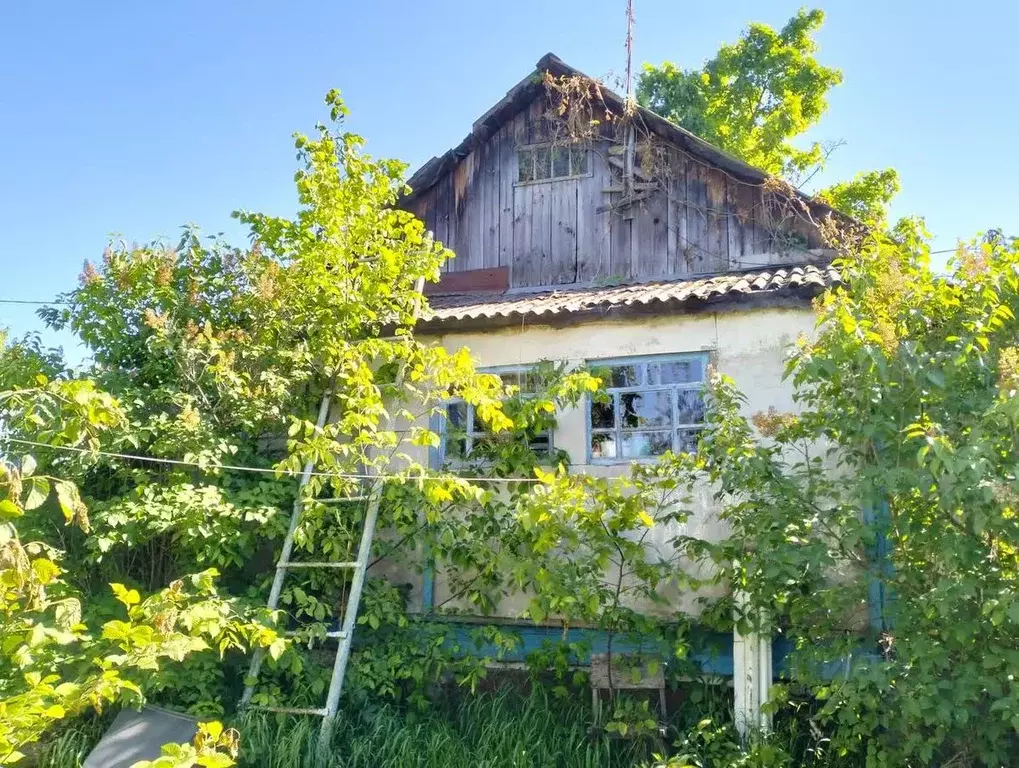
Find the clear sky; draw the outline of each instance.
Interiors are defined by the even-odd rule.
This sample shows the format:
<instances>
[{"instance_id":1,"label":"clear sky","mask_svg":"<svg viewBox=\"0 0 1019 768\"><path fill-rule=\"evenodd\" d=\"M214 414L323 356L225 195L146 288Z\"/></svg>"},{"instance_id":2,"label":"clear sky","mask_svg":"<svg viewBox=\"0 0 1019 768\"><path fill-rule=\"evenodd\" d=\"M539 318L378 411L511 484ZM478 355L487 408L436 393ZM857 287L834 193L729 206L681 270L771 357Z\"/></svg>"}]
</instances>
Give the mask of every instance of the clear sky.
<instances>
[{"instance_id":1,"label":"clear sky","mask_svg":"<svg viewBox=\"0 0 1019 768\"><path fill-rule=\"evenodd\" d=\"M74 285L85 258L98 258L111 232L138 241L174 236L186 221L239 238L228 214L237 207L285 214L294 210L292 131L309 131L323 115L322 96L331 86L340 88L353 112L349 126L367 137L372 154L402 158L414 167L460 141L477 118L550 51L593 77L617 76L624 70L625 0L393 0L154 2L6 2L0 32L0 299L49 299ZM1014 53L1019 4L981 0L828 0L826 24L819 37L821 60L845 73L815 138L845 140L821 184L867 169L895 166L904 185L892 213L925 215L940 248L995 226L1017 234L1015 178L1019 176L1019 155L1013 147L1019 110L1019 68ZM802 3L779 0L730 0L725 3L696 3L685 0L636 0L635 63L670 59L684 66L697 66L753 19L780 26ZM31 308L0 304L0 324L18 334L41 326Z\"/></svg>"}]
</instances>

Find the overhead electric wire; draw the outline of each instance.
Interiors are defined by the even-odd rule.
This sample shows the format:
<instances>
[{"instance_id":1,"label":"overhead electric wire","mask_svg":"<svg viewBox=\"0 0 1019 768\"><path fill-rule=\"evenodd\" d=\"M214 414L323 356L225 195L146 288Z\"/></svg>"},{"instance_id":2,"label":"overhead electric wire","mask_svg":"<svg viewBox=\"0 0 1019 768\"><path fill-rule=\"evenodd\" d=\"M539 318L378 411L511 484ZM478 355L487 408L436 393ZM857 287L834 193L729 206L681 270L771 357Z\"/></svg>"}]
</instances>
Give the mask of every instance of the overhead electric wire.
<instances>
[{"instance_id":1,"label":"overhead electric wire","mask_svg":"<svg viewBox=\"0 0 1019 768\"><path fill-rule=\"evenodd\" d=\"M71 302L59 301L43 301L31 300L9 299L0 299L0 303L5 304L32 305L54 306L56 305L69 306Z\"/></svg>"},{"instance_id":2,"label":"overhead electric wire","mask_svg":"<svg viewBox=\"0 0 1019 768\"><path fill-rule=\"evenodd\" d=\"M277 475L300 476L303 472L296 470L279 470L271 468L220 464L213 465L184 460L127 454L69 446L58 446L40 442L10 437L0 437L0 441L35 447L127 460L192 467L208 471L224 470ZM399 480L410 482L459 480L477 482L512 483L538 483L543 481L536 478L521 478L470 476L448 474L443 476L423 475L419 476L400 474L374 474L344 473L311 471L311 476L358 480L370 479Z\"/></svg>"}]
</instances>

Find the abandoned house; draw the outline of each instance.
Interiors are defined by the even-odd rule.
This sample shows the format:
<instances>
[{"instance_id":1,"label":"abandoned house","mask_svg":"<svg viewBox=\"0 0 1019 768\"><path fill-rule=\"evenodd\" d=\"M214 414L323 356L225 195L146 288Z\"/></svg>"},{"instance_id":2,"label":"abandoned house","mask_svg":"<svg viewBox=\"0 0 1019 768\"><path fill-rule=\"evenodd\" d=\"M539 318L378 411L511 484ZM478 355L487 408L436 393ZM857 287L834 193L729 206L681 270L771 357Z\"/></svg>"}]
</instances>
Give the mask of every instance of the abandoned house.
<instances>
[{"instance_id":1,"label":"abandoned house","mask_svg":"<svg viewBox=\"0 0 1019 768\"><path fill-rule=\"evenodd\" d=\"M417 331L452 350L467 346L483 368L512 377L544 360L609 367L611 402L563 411L549 442L569 453L576 472L623 473L633 459L650 460L668 450L694 450L703 415L700 393L709 363L733 378L748 397L747 412L793 409L791 385L782 378L786 353L799 334L813 333L811 299L836 279L818 227L831 210L645 109L634 106L549 54L476 123L461 144L425 164L409 181L412 192L403 202L457 256L447 263L440 282L428 290L430 309ZM770 646L738 637L700 660L705 672L736 676L737 699L761 696L757 671L770 665ZM434 460L443 461L470 451L472 437L480 432L467 405L452 404L448 415L465 433L447 442ZM447 599L441 571L417 584L413 598L424 612ZM701 537L719 530L707 490L690 525ZM673 604L695 613L695 596L674 594ZM541 642L541 627L524 631L526 642ZM503 606L507 622L516 614L512 599Z\"/></svg>"}]
</instances>

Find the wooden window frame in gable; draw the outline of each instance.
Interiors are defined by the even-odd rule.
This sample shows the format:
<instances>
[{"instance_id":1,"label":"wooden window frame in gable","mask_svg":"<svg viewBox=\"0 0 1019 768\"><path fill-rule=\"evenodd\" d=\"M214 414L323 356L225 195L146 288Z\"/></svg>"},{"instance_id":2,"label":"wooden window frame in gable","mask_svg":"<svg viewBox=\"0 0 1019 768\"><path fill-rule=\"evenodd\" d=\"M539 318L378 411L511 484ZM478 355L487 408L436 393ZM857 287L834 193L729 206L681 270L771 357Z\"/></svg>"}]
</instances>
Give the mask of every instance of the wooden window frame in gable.
<instances>
[{"instance_id":1,"label":"wooden window frame in gable","mask_svg":"<svg viewBox=\"0 0 1019 768\"><path fill-rule=\"evenodd\" d=\"M514 187L521 186L528 186L593 177L593 172L590 145L585 143L576 143L562 144L554 142L541 142L537 143L518 145L516 149L517 178L513 183ZM553 175L552 149L566 152L569 164L569 172L565 175ZM549 151L548 177L536 178L536 153L539 149ZM521 153L531 153L531 178L521 180ZM585 170L578 173L573 172L574 156L583 153Z\"/></svg>"}]
</instances>

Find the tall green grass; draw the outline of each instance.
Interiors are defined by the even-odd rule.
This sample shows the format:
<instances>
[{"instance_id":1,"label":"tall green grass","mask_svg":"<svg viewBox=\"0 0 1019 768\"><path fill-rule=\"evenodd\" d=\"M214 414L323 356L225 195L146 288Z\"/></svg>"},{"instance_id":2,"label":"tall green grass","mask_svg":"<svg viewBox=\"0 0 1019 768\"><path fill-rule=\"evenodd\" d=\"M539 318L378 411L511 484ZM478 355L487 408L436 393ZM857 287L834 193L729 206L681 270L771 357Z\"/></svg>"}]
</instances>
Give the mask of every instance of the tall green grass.
<instances>
[{"instance_id":1,"label":"tall green grass","mask_svg":"<svg viewBox=\"0 0 1019 768\"><path fill-rule=\"evenodd\" d=\"M851 759L836 759L811 723L807 707L779 718L767 743L787 757L778 761L747 759L731 726L732 691L723 685L690 682L670 710L667 737L646 736L636 740L615 737L591 725L592 715L584 690L577 690L564 699L553 697L542 686L522 695L518 686L507 686L494 693L470 694L452 691L438 698L425 714L387 705L372 705L361 709L347 702L336 721L327 768L635 768L652 765L652 753L695 755L696 764L714 768L786 765L814 768L843 768L854 765ZM315 764L320 718L251 713L235 724L241 732L240 768L325 768ZM112 716L84 718L46 739L38 764L42 768L78 768L108 725Z\"/></svg>"},{"instance_id":2,"label":"tall green grass","mask_svg":"<svg viewBox=\"0 0 1019 768\"><path fill-rule=\"evenodd\" d=\"M78 719L68 726L57 731L45 738L38 752L37 765L41 768L79 768L112 721L110 717L88 716Z\"/></svg>"},{"instance_id":3,"label":"tall green grass","mask_svg":"<svg viewBox=\"0 0 1019 768\"><path fill-rule=\"evenodd\" d=\"M532 768L630 768L646 760L660 745L607 738L590 730L590 709L577 701L558 701L537 690L526 697L507 692L474 696L422 716L409 715L390 707L380 707L361 712L346 710L337 722L328 765L332 768L498 768L518 766ZM318 722L309 719L279 718L260 713L251 715L241 724L242 756L239 764L245 768L313 768Z\"/></svg>"}]
</instances>

